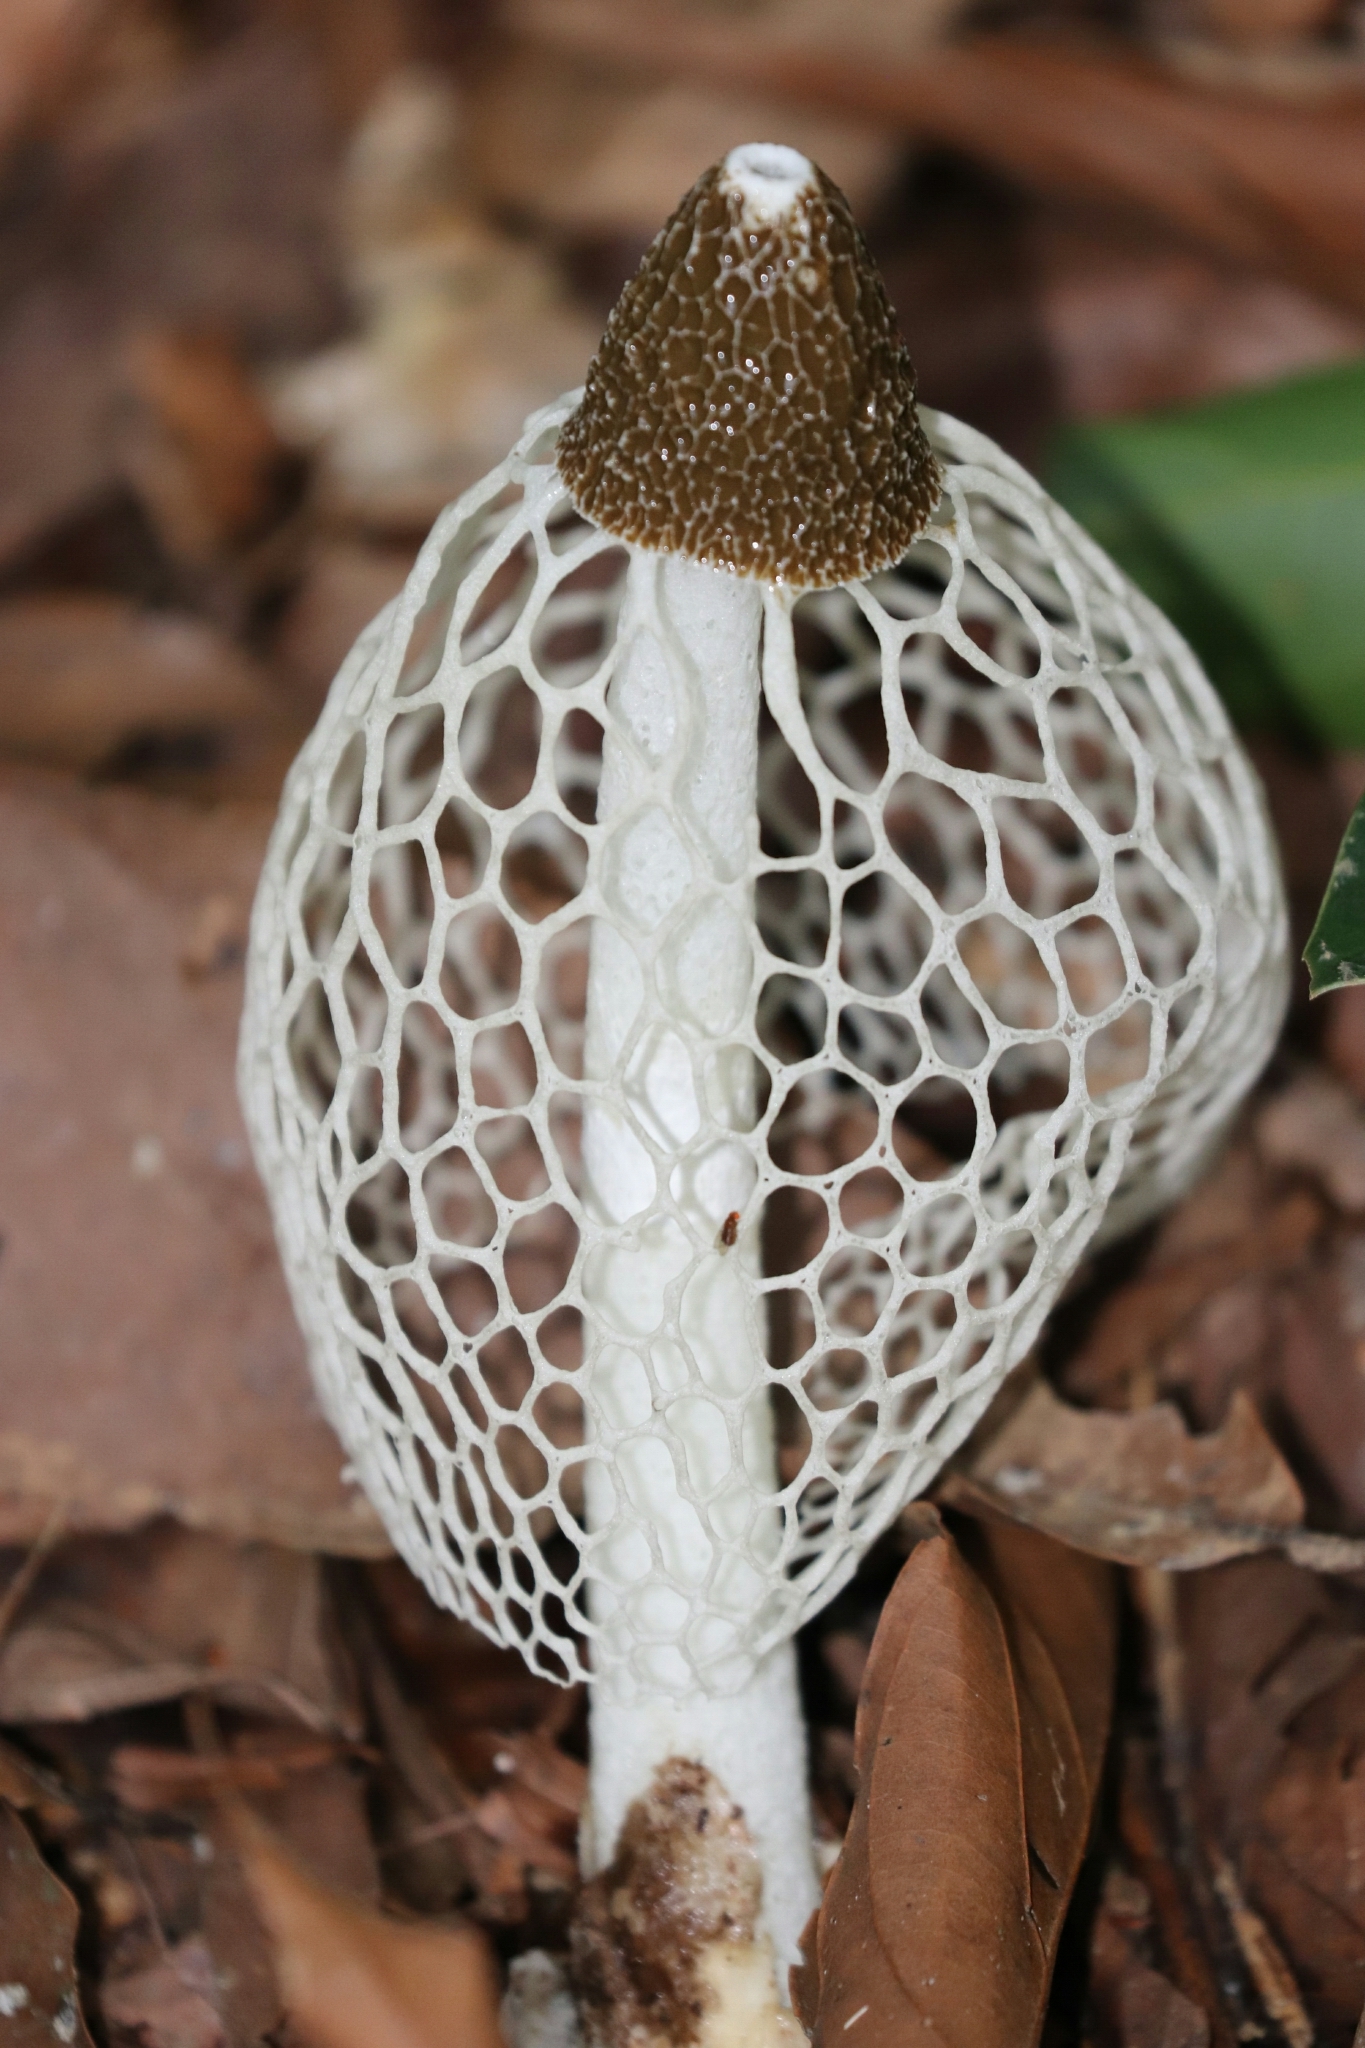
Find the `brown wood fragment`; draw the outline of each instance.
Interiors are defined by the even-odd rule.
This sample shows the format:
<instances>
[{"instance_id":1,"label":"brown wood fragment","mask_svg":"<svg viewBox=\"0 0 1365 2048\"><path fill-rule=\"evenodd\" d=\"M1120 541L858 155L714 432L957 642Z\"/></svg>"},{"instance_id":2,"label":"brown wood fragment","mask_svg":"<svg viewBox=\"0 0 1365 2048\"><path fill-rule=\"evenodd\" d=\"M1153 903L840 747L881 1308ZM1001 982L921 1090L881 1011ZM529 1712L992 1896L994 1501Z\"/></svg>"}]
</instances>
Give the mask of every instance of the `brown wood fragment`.
<instances>
[{"instance_id":1,"label":"brown wood fragment","mask_svg":"<svg viewBox=\"0 0 1365 2048\"><path fill-rule=\"evenodd\" d=\"M1291 2048L1312 2048L1316 2033L1304 2007L1294 1975L1263 1917L1249 1906L1229 1860L1216 1850L1212 1857L1212 1883L1227 1912L1235 1936L1266 2011Z\"/></svg>"},{"instance_id":2,"label":"brown wood fragment","mask_svg":"<svg viewBox=\"0 0 1365 2048\"><path fill-rule=\"evenodd\" d=\"M293 1774L316 1771L347 1756L364 1756L371 1762L379 1761L374 1753L354 1744L315 1742L290 1744L265 1751L203 1756L140 1744L120 1744L110 1759L110 1786L121 1803L135 1811L159 1811L168 1807L218 1798L233 1792L279 1792Z\"/></svg>"}]
</instances>

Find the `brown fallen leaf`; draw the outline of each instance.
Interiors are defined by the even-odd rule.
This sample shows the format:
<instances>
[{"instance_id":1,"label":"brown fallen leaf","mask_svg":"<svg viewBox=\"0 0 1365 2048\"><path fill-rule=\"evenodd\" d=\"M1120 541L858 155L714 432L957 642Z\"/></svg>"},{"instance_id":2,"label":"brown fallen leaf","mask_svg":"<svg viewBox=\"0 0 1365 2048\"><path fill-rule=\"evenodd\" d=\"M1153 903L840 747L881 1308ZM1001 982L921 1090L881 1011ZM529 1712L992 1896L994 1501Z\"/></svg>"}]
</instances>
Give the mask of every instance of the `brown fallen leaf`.
<instances>
[{"instance_id":1,"label":"brown fallen leaf","mask_svg":"<svg viewBox=\"0 0 1365 2048\"><path fill-rule=\"evenodd\" d=\"M580 1689L562 1689L529 1668L518 1653L495 1644L450 1611L437 1607L412 1573L399 1560L387 1559L361 1568L351 1611L374 1609L376 1619L397 1660L411 1696L420 1700L428 1723L447 1750L458 1748L460 1732L478 1729L528 1730L559 1714L569 1718L583 1698ZM368 1653L361 1661L368 1668Z\"/></svg>"},{"instance_id":2,"label":"brown fallen leaf","mask_svg":"<svg viewBox=\"0 0 1365 2048\"><path fill-rule=\"evenodd\" d=\"M230 1793L198 1818L213 1852L203 1861L199 1925L216 1965L218 2001L231 2043L254 2043L280 2035L284 2013L272 1943L243 1863L234 1826L235 1803ZM349 1900L359 1911L376 1907L382 1889L366 1806L369 1780L343 1759L307 1771L286 1773L280 1790L253 1795L253 1809L283 1853L313 1882ZM217 1720L210 1706L192 1702L185 1717L198 1753L208 1762L218 1753ZM249 1738L252 1754L273 1754L295 1747L296 1739L283 1730L258 1727L233 1736L236 1753Z\"/></svg>"},{"instance_id":3,"label":"brown fallen leaf","mask_svg":"<svg viewBox=\"0 0 1365 2048\"><path fill-rule=\"evenodd\" d=\"M281 617L273 649L275 658L310 713L320 710L331 683L362 629L401 591L413 566L414 548L345 539L325 539L313 543L298 586Z\"/></svg>"},{"instance_id":4,"label":"brown fallen leaf","mask_svg":"<svg viewBox=\"0 0 1365 2048\"><path fill-rule=\"evenodd\" d=\"M80 2004L73 1954L79 1917L75 1900L40 1856L23 1822L8 1804L0 1800L0 2010L5 2048L51 2048L54 2040L65 2048L92 2048Z\"/></svg>"},{"instance_id":5,"label":"brown fallen leaf","mask_svg":"<svg viewBox=\"0 0 1365 2048\"><path fill-rule=\"evenodd\" d=\"M53 1772L36 1764L22 1752L6 1741L0 1739L0 1799L21 1813L35 1812L45 1833L60 1833L74 1821L76 1813L60 1780Z\"/></svg>"},{"instance_id":6,"label":"brown fallen leaf","mask_svg":"<svg viewBox=\"0 0 1365 2048\"><path fill-rule=\"evenodd\" d=\"M1233 1391L1240 1386L1255 1399L1260 1414L1274 1420L1274 1433L1306 1494L1309 1520L1323 1528L1365 1533L1365 1229L1342 1222L1323 1234L1278 1274L1250 1275L1211 1296L1152 1358L1152 1393L1174 1395L1196 1430L1209 1431L1223 1420ZM1130 1401L1149 1392L1135 1382L1127 1391ZM1063 1389L1071 1392L1071 1374L1063 1368Z\"/></svg>"},{"instance_id":7,"label":"brown fallen leaf","mask_svg":"<svg viewBox=\"0 0 1365 2048\"><path fill-rule=\"evenodd\" d=\"M1229 1861L1219 1852L1212 1858L1212 1879L1215 1891L1226 1912L1239 1947L1266 2012L1283 2035L1289 2048L1313 2048L1316 2033L1306 2012L1292 1972L1263 1917L1250 1907Z\"/></svg>"},{"instance_id":8,"label":"brown fallen leaf","mask_svg":"<svg viewBox=\"0 0 1365 2048\"><path fill-rule=\"evenodd\" d=\"M6 268L15 281L0 328L0 560L27 549L118 486L111 427L130 330L160 321L224 327L254 351L282 354L319 345L344 317L335 257L334 135L307 52L294 25L270 11L235 14L208 43L184 33L162 8L71 0L66 17L87 17L97 32L83 58L81 102L46 140L41 169L7 216ZM0 131L15 74L8 64L10 18L36 12L45 0L6 0L0 21ZM64 60L81 46L64 28Z\"/></svg>"},{"instance_id":9,"label":"brown fallen leaf","mask_svg":"<svg viewBox=\"0 0 1365 2048\"><path fill-rule=\"evenodd\" d=\"M571 1847L552 1833L562 1816L546 1801L512 1781L506 1790L492 1790L480 1800L472 1818L487 1837L513 1852L523 1863L543 1871L567 1885L575 1884L578 1874L577 1858Z\"/></svg>"},{"instance_id":10,"label":"brown fallen leaf","mask_svg":"<svg viewBox=\"0 0 1365 2048\"><path fill-rule=\"evenodd\" d=\"M1109 1874L1091 1935L1090 1999L1113 2048L1208 2048L1210 2032L1207 2015L1152 1964L1147 1937L1152 1905L1143 1885L1118 1868Z\"/></svg>"},{"instance_id":11,"label":"brown fallen leaf","mask_svg":"<svg viewBox=\"0 0 1365 2048\"><path fill-rule=\"evenodd\" d=\"M237 350L223 331L152 326L137 334L127 351L131 406L123 427L122 449L125 468L171 556L197 567L256 539L284 510L290 498L293 466Z\"/></svg>"},{"instance_id":12,"label":"brown fallen leaf","mask_svg":"<svg viewBox=\"0 0 1365 2048\"><path fill-rule=\"evenodd\" d=\"M631 82L597 67L515 43L489 51L468 108L469 141L481 189L500 208L580 238L634 237L643 249L696 175L698 165L718 159L740 134L783 133L790 145L820 164L846 195L857 218L876 217L903 164L905 146L895 130L867 119L833 117L796 108L791 102L733 93L719 79L706 86L678 81ZM903 14L904 33L925 39L960 9L952 0ZM845 0L844 19L857 12L856 0Z\"/></svg>"},{"instance_id":13,"label":"brown fallen leaf","mask_svg":"<svg viewBox=\"0 0 1365 2048\"><path fill-rule=\"evenodd\" d=\"M305 1553L235 1544L162 1521L115 1545L92 1537L73 1539L52 1559L0 1653L0 1721L10 1723L79 1721L104 1713L206 1690L228 1704L355 1740L361 1730L352 1670L336 1640L320 1560Z\"/></svg>"},{"instance_id":14,"label":"brown fallen leaf","mask_svg":"<svg viewBox=\"0 0 1365 2048\"><path fill-rule=\"evenodd\" d=\"M1163 1763L1154 1740L1129 1733L1122 1742L1116 1816L1124 1856L1150 1900L1154 1945L1162 1969L1189 2002L1208 2019L1213 2048L1235 2048L1238 2016L1228 2009L1228 1983L1219 1959L1209 1953L1206 1915L1194 1889L1191 1861L1164 1777Z\"/></svg>"},{"instance_id":15,"label":"brown fallen leaf","mask_svg":"<svg viewBox=\"0 0 1365 2048\"><path fill-rule=\"evenodd\" d=\"M1108 1296L1078 1357L1067 1364L1066 1383L1079 1394L1094 1396L1118 1387L1189 1320L1212 1295L1248 1275L1264 1276L1291 1267L1324 1226L1325 1213L1321 1203L1306 1190L1297 1190L1284 1197L1251 1227L1200 1246L1188 1255L1160 1263ZM1196 1211L1205 1192L1200 1188L1185 1207Z\"/></svg>"},{"instance_id":16,"label":"brown fallen leaf","mask_svg":"<svg viewBox=\"0 0 1365 2048\"><path fill-rule=\"evenodd\" d=\"M81 60L100 11L94 0L10 0L0 15L0 163L18 138L52 111L71 73Z\"/></svg>"},{"instance_id":17,"label":"brown fallen leaf","mask_svg":"<svg viewBox=\"0 0 1365 2048\"><path fill-rule=\"evenodd\" d=\"M1265 1104L1255 1119L1255 1138L1261 1154L1271 1165L1309 1175L1338 1207L1351 1214L1365 1210L1365 1117L1347 1089L1322 1068L1312 1068L1299 1075Z\"/></svg>"},{"instance_id":18,"label":"brown fallen leaf","mask_svg":"<svg viewBox=\"0 0 1365 2048\"><path fill-rule=\"evenodd\" d=\"M1252 1908L1217 1835L1201 1774L1194 1769L1196 1747L1190 1715L1187 1648L1179 1624L1182 1582L1176 1574L1145 1568L1131 1574L1131 1590L1144 1626L1146 1663L1156 1707L1158 1741L1149 1754L1160 1761L1160 1803L1151 1802L1155 1786L1149 1779L1147 1791L1148 1814L1160 1833L1162 1808L1176 1866L1172 1876L1203 1936L1201 1947L1216 1971L1216 1990L1205 2006L1216 2048L1263 2034L1262 2015L1269 2019L1275 2037L1291 2048L1313 2048L1314 2030L1304 2011L1294 1973L1266 1920ZM1131 1743L1124 1762L1138 1765L1138 1773L1126 1772L1119 1810L1131 1816L1134 1792L1140 1797L1141 1745Z\"/></svg>"},{"instance_id":19,"label":"brown fallen leaf","mask_svg":"<svg viewBox=\"0 0 1365 2048\"><path fill-rule=\"evenodd\" d=\"M1209 2025L1206 2015L1158 1971L1139 1963L1129 1963L1123 1975L1111 1984L1104 1984L1111 2025L1117 2030L1117 2048L1209 2048Z\"/></svg>"},{"instance_id":20,"label":"brown fallen leaf","mask_svg":"<svg viewBox=\"0 0 1365 2048\"><path fill-rule=\"evenodd\" d=\"M472 1909L484 1924L517 1923L526 1917L528 1901L524 1860L478 1825L478 1790L465 1776L458 1742L436 1740L432 1726L447 1714L458 1726L470 1700L508 1724L529 1698L538 1705L556 1690L531 1674L515 1654L498 1650L452 1615L439 1611L405 1569L377 1568L377 1578L407 1622L403 1632L412 1648L426 1652L405 1688L367 1597L355 1583L343 1619L366 1694L373 1727L386 1764L375 1784L375 1817L388 1877L400 1899L420 1912L437 1913L475 1893ZM562 1833L566 1814L562 1805L551 1805L551 1840Z\"/></svg>"},{"instance_id":21,"label":"brown fallen leaf","mask_svg":"<svg viewBox=\"0 0 1365 2048\"><path fill-rule=\"evenodd\" d=\"M1282 1416L1291 1441L1299 1447L1306 1484L1321 1495L1321 1516L1337 1519L1358 1532L1365 1527L1365 1337L1365 1236L1352 1233L1335 1236L1319 1255L1307 1259L1275 1289L1272 1302L1270 1354L1261 1377L1264 1399Z\"/></svg>"},{"instance_id":22,"label":"brown fallen leaf","mask_svg":"<svg viewBox=\"0 0 1365 2048\"><path fill-rule=\"evenodd\" d=\"M1191 1435L1176 1407L1165 1401L1130 1414L1072 1408L1040 1377L1015 1409L984 1427L937 1490L941 1500L968 1510L980 1505L1099 1557L1127 1565L1193 1570L1266 1549L1280 1549L1307 1567L1328 1572L1365 1571L1365 1542L1304 1528L1304 1499L1296 1480L1267 1433L1246 1391L1236 1390L1221 1428L1202 1436Z\"/></svg>"},{"instance_id":23,"label":"brown fallen leaf","mask_svg":"<svg viewBox=\"0 0 1365 2048\"><path fill-rule=\"evenodd\" d=\"M343 1553L384 1554L388 1541L362 1493L341 1481L342 1452L316 1404L237 1107L234 1072L241 999L240 968L230 963L191 980L180 963L209 897L249 902L271 818L263 807L200 809L115 789L83 790L33 770L0 773L0 1236L5 1239L0 1332L6 1379L0 1443L0 1543L33 1541L63 1498L71 1530L134 1528L160 1512L220 1532Z\"/></svg>"},{"instance_id":24,"label":"brown fallen leaf","mask_svg":"<svg viewBox=\"0 0 1365 2048\"><path fill-rule=\"evenodd\" d=\"M30 1545L0 1593L0 1643L8 1635L19 1613L37 1581L50 1554L65 1533L66 1515L64 1502L56 1501L53 1506L44 1528Z\"/></svg>"},{"instance_id":25,"label":"brown fallen leaf","mask_svg":"<svg viewBox=\"0 0 1365 2048\"><path fill-rule=\"evenodd\" d=\"M202 1938L192 1937L167 1950L163 1957L147 1968L104 1981L100 1989L100 2008L107 2025L137 2040L143 2048L221 2048L227 2039L222 2016L217 2008L214 1960Z\"/></svg>"},{"instance_id":26,"label":"brown fallen leaf","mask_svg":"<svg viewBox=\"0 0 1365 2048\"><path fill-rule=\"evenodd\" d=\"M1244 1558L1179 1580L1176 1611L1185 1672L1187 1709L1214 1883L1266 1983L1261 1995L1292 2015L1291 1988L1320 2041L1349 2041L1365 2000L1365 1869L1358 1846L1365 1837L1365 1769L1359 1737L1365 1722L1365 1607L1358 1592L1297 1569L1281 1557ZM1262 1941L1248 1911L1273 1935L1273 1949ZM1291 2023L1302 2039L1305 2023L1295 2014Z\"/></svg>"},{"instance_id":27,"label":"brown fallen leaf","mask_svg":"<svg viewBox=\"0 0 1365 2048\"><path fill-rule=\"evenodd\" d=\"M1357 1103L1365 1102L1365 989L1354 987L1337 991L1323 1024L1323 1051L1330 1068L1346 1085Z\"/></svg>"},{"instance_id":28,"label":"brown fallen leaf","mask_svg":"<svg viewBox=\"0 0 1365 2048\"><path fill-rule=\"evenodd\" d=\"M255 2044L279 2038L284 2024L284 2009L275 1967L273 1947L242 1866L227 1810L215 1807L204 1831L211 1854L206 1864L200 1916L201 1930L220 1974L220 2004L231 2041Z\"/></svg>"},{"instance_id":29,"label":"brown fallen leaf","mask_svg":"<svg viewBox=\"0 0 1365 2048\"><path fill-rule=\"evenodd\" d=\"M576 1821L585 1795L587 1774L585 1767L558 1747L544 1727L529 1732L495 1736L496 1747L491 1760L494 1770L538 1796L560 1812Z\"/></svg>"},{"instance_id":30,"label":"brown fallen leaf","mask_svg":"<svg viewBox=\"0 0 1365 2048\"><path fill-rule=\"evenodd\" d=\"M211 626L193 616L146 611L121 598L90 594L14 597L0 605L0 750L84 771L108 763L127 743L155 731L178 735L242 721L269 721L274 710L268 690L249 660Z\"/></svg>"},{"instance_id":31,"label":"brown fallen leaf","mask_svg":"<svg viewBox=\"0 0 1365 2048\"><path fill-rule=\"evenodd\" d=\"M1081 1404L1127 1409L1166 1394L1175 1396L1193 1428L1205 1433L1220 1427L1238 1387L1254 1398L1306 1495L1309 1520L1319 1528L1365 1533L1365 1229L1305 1187L1285 1192L1298 1116L1285 1112L1290 1128L1254 1144L1250 1129L1233 1141L1213 1171L1168 1215L1138 1276L1107 1295L1079 1349L1058 1358L1060 1390ZM1316 1077L1310 1072L1262 1106L1248 1125L1294 1104L1302 1088L1318 1104ZM1352 1105L1341 1100L1337 1150L1350 1150L1357 1117ZM1321 1568L1351 1569L1352 1555L1313 1541ZM1310 1560L1301 1537L1294 1554ZM1323 1142L1324 1174L1332 1150Z\"/></svg>"},{"instance_id":32,"label":"brown fallen leaf","mask_svg":"<svg viewBox=\"0 0 1365 2048\"><path fill-rule=\"evenodd\" d=\"M1055 377L1057 399L1064 418L1097 419L1195 402L1250 383L1270 383L1358 353L1365 342L1365 320L1255 266L1213 260L1163 224L1067 202L1045 201L1032 210L1024 234L1036 283L1038 317ZM914 317L916 350L921 350L918 308Z\"/></svg>"},{"instance_id":33,"label":"brown fallen leaf","mask_svg":"<svg viewBox=\"0 0 1365 2048\"><path fill-rule=\"evenodd\" d=\"M485 1936L471 1924L438 1926L400 1922L363 1907L317 1882L297 1865L262 1821L242 1807L233 1816L234 1834L250 1886L273 1943L280 1992L293 2029L313 2048L505 2048L498 2021L499 1987L494 1955Z\"/></svg>"},{"instance_id":34,"label":"brown fallen leaf","mask_svg":"<svg viewBox=\"0 0 1365 2048\"><path fill-rule=\"evenodd\" d=\"M1043 1536L994 1523L976 1526L969 1539L975 1566L930 1510L921 1509L919 1540L884 1607L866 1672L855 1736L860 1790L844 1846L805 1938L806 1962L792 1973L793 2001L817 2048L841 2048L854 2029L859 2048L898 2048L910 2038L935 2048L1023 2048L1041 2029L1056 1943L1087 1839L1106 1740L1114 1676L1116 1604L1111 1572Z\"/></svg>"}]
</instances>

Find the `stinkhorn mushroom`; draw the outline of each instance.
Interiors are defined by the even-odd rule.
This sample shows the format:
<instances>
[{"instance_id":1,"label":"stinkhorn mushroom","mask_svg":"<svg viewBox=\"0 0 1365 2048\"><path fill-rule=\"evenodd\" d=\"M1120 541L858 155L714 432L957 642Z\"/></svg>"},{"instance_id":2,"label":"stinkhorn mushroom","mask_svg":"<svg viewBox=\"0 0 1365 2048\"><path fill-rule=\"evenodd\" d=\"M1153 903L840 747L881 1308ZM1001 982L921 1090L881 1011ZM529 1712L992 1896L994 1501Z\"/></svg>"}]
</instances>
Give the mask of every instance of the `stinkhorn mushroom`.
<instances>
[{"instance_id":1,"label":"stinkhorn mushroom","mask_svg":"<svg viewBox=\"0 0 1365 2048\"><path fill-rule=\"evenodd\" d=\"M793 150L753 144L706 172L656 241L615 309L584 389L532 418L510 457L439 519L402 596L360 637L288 782L253 917L240 1081L290 1283L325 1406L402 1554L436 1598L558 1680L591 1684L589 1867L610 1858L626 1811L673 1757L704 1767L741 1811L763 1865L763 1916L779 1959L790 1960L816 1892L792 1635L971 1429L1098 1232L1127 1229L1190 1184L1267 1056L1283 1009L1287 954L1281 883L1253 775L1202 672L1176 632L1022 469L978 432L916 405L913 371L877 273L839 191Z\"/></svg>"}]
</instances>

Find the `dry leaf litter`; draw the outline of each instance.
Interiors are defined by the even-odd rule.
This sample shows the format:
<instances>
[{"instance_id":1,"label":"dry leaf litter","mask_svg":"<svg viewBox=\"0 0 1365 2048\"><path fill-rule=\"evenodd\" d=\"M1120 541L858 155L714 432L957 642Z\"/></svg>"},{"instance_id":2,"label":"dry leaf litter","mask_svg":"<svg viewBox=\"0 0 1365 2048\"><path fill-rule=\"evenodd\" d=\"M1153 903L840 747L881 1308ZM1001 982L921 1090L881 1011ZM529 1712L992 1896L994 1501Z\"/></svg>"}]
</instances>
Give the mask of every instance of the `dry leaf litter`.
<instances>
[{"instance_id":1,"label":"dry leaf litter","mask_svg":"<svg viewBox=\"0 0 1365 2048\"><path fill-rule=\"evenodd\" d=\"M698 2040L751 1933L741 1819L716 1801L715 1924L679 1930L660 1878L679 1813L639 1816L636 1865L581 1895L575 1854L585 1761L583 1704L437 1611L391 1558L312 1401L231 1090L245 917L280 779L354 633L401 587L426 519L510 438L499 424L576 380L622 277L691 170L763 127L822 158L870 218L927 397L1035 460L1049 419L1195 396L1361 347L1358 68L1347 9L1138 8L1131 42L1106 54L1053 7L1007 11L1051 36L1021 86L989 34L946 46L953 10L757 5L725 21L701 7L433 10L419 4L15 0L0 29L0 1446L0 2027L15 2047L578 2048L607 1964L630 1977L643 2026ZM813 2040L1104 2048L1347 2048L1365 1996L1365 1014L1345 999L1325 1018L1296 1015L1265 1088L1214 1173L1163 1223L1103 1256L1062 1305L1026 1378L799 1644L826 1891L794 1989ZM1303 761L1280 749L1262 758L1301 924L1321 885L1360 764ZM725 48L724 94L699 68Z\"/></svg>"}]
</instances>

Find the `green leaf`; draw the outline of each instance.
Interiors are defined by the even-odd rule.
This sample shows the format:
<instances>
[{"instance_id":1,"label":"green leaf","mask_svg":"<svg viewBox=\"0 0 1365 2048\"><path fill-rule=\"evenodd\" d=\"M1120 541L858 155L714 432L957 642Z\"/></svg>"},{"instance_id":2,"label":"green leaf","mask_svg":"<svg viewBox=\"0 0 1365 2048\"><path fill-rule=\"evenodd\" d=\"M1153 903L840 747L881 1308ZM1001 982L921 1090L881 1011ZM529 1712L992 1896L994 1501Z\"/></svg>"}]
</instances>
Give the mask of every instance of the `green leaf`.
<instances>
[{"instance_id":1,"label":"green leaf","mask_svg":"<svg viewBox=\"0 0 1365 2048\"><path fill-rule=\"evenodd\" d=\"M1311 996L1365 981L1365 797L1361 798L1348 824L1319 913L1303 956L1310 973Z\"/></svg>"},{"instance_id":2,"label":"green leaf","mask_svg":"<svg viewBox=\"0 0 1365 2048\"><path fill-rule=\"evenodd\" d=\"M1282 724L1287 709L1297 725L1336 749L1365 747L1365 705L1361 650L1365 643L1365 576L1361 572L1361 537L1365 532L1365 357L1266 387L1239 391L1185 409L1137 418L1079 423L1067 429L1052 453L1050 482L1056 494L1187 635L1238 721L1249 727Z\"/></svg>"}]
</instances>

